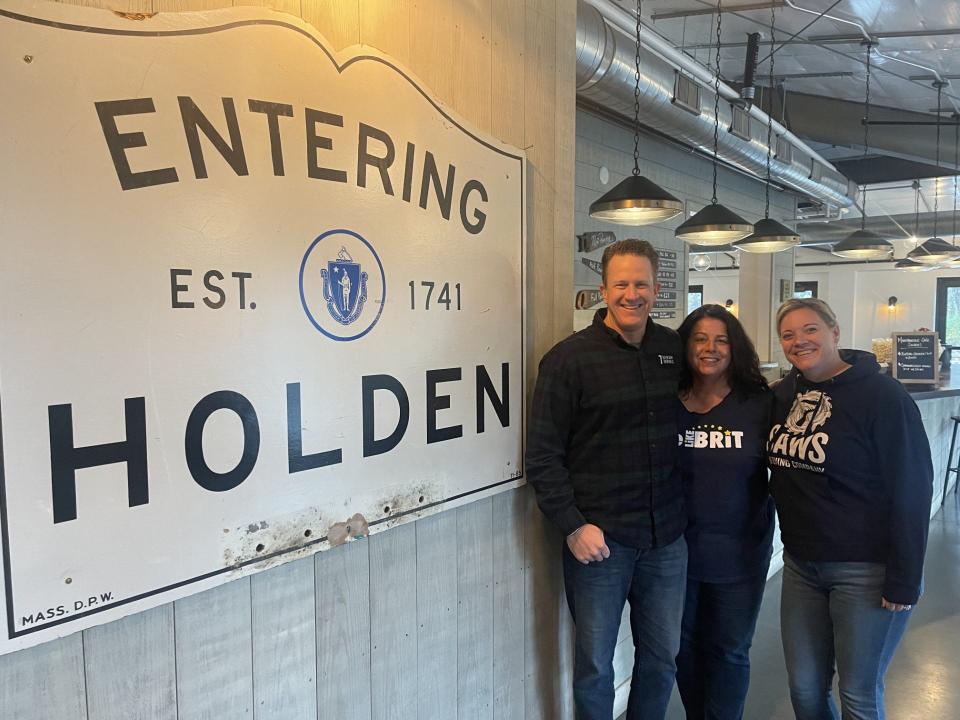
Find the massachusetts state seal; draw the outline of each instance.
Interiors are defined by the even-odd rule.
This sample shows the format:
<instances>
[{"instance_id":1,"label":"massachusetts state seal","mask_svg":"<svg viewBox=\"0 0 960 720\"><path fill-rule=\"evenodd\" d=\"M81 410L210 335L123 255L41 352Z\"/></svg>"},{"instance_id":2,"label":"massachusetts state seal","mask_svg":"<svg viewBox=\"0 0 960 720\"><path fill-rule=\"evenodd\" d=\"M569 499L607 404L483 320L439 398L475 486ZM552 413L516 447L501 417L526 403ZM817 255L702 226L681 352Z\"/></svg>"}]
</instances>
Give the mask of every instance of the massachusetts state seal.
<instances>
[{"instance_id":1,"label":"massachusetts state seal","mask_svg":"<svg viewBox=\"0 0 960 720\"><path fill-rule=\"evenodd\" d=\"M381 316L386 295L386 278L383 266L372 244L353 230L339 229L325 232L315 239L306 250L300 265L299 286L302 306L307 318L313 326L328 338L339 341L355 340L370 332Z\"/></svg>"}]
</instances>

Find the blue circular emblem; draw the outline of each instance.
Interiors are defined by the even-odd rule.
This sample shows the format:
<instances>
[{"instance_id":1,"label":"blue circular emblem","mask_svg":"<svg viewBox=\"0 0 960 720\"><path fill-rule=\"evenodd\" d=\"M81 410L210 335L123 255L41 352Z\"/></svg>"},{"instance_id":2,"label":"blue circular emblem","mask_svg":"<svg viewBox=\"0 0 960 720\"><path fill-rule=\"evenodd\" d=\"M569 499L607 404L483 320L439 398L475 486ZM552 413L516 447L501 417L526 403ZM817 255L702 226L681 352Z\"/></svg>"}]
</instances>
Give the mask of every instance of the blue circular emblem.
<instances>
[{"instance_id":1,"label":"blue circular emblem","mask_svg":"<svg viewBox=\"0 0 960 720\"><path fill-rule=\"evenodd\" d=\"M385 273L379 257L371 244L356 232L344 229L334 229L321 234L308 247L300 264L299 287L302 306L307 317L315 328L328 337L337 341L351 341L364 336L375 326L382 313L386 297L386 282Z\"/></svg>"}]
</instances>

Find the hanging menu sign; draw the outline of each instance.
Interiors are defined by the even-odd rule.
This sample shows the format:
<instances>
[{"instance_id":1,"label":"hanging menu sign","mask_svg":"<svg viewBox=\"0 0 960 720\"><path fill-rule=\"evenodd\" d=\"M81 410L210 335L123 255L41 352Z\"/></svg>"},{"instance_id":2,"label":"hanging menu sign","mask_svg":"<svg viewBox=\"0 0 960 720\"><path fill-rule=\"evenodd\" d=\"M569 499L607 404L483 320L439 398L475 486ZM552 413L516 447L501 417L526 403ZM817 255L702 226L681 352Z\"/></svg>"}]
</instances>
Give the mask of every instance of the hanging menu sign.
<instances>
[{"instance_id":1,"label":"hanging menu sign","mask_svg":"<svg viewBox=\"0 0 960 720\"><path fill-rule=\"evenodd\" d=\"M937 332L892 333L893 342L892 375L903 384L935 384L939 381L938 336Z\"/></svg>"}]
</instances>

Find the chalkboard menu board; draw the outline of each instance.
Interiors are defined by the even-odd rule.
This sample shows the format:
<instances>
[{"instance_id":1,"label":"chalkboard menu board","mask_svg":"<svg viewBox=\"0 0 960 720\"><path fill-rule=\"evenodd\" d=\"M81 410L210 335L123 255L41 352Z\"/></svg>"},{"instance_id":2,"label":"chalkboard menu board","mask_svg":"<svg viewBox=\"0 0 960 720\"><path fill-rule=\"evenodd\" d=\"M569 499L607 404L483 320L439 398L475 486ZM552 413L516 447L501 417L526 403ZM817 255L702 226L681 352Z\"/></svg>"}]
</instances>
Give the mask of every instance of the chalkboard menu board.
<instances>
[{"instance_id":1,"label":"chalkboard menu board","mask_svg":"<svg viewBox=\"0 0 960 720\"><path fill-rule=\"evenodd\" d=\"M937 340L938 336L936 332L907 332L893 334L892 376L903 383L926 384L936 384L939 380L939 362L937 350Z\"/></svg>"}]
</instances>

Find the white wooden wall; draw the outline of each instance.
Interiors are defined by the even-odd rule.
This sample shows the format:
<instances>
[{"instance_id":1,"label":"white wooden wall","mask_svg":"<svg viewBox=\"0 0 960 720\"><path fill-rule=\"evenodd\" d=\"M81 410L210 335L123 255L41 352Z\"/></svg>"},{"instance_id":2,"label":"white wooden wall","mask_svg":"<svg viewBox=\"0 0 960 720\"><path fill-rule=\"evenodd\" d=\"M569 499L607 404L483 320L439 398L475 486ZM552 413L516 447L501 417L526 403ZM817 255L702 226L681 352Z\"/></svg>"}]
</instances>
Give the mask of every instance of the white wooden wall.
<instances>
[{"instance_id":1,"label":"white wooden wall","mask_svg":"<svg viewBox=\"0 0 960 720\"><path fill-rule=\"evenodd\" d=\"M546 526L525 487L384 532L155 609L0 658L0 720L235 720L473 719L570 718L570 623L562 598L559 561L560 538ZM411 68L439 99L482 129L526 151L529 160L528 215L528 392L541 354L571 329L572 267L569 248L573 234L575 5L571 0L269 0L263 4L310 21L338 49L359 43L375 46ZM78 3L131 12L170 12L249 4L217 0L73 0Z\"/></svg>"}]
</instances>

